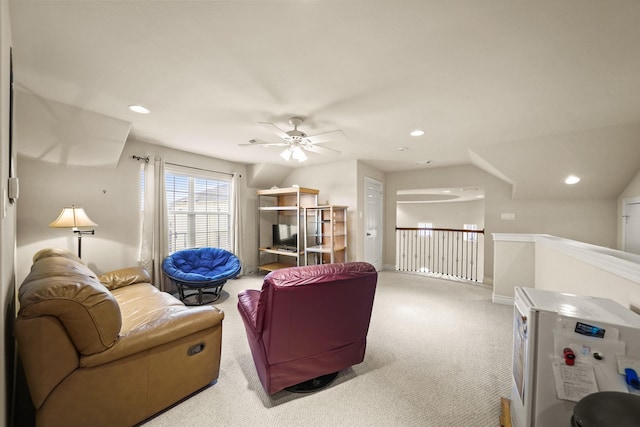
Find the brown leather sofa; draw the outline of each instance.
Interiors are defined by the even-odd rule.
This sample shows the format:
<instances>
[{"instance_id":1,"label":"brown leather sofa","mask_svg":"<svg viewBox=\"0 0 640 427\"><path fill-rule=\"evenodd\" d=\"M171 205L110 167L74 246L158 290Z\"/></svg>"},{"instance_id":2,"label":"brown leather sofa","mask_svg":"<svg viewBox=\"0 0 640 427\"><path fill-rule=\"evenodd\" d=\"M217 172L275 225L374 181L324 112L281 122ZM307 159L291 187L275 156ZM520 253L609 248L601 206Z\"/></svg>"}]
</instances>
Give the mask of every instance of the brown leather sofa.
<instances>
[{"instance_id":1,"label":"brown leather sofa","mask_svg":"<svg viewBox=\"0 0 640 427\"><path fill-rule=\"evenodd\" d=\"M98 277L72 253L57 249L44 249L34 256L32 270L19 289L20 308L15 326L19 353L36 413L36 426L131 426L144 420L215 381L219 374L223 312L211 306L187 307L176 298L153 287L145 270L138 268L121 269Z\"/></svg>"}]
</instances>

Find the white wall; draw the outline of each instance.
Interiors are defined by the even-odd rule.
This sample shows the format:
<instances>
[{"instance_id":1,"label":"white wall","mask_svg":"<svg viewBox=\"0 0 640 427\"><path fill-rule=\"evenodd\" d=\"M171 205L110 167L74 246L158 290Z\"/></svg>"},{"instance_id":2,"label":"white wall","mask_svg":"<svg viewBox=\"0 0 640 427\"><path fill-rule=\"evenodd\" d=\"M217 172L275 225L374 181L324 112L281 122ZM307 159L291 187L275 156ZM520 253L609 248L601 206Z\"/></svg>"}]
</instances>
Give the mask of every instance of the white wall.
<instances>
[{"instance_id":1,"label":"white wall","mask_svg":"<svg viewBox=\"0 0 640 427\"><path fill-rule=\"evenodd\" d=\"M560 249L537 243L535 247L535 288L539 289L599 297L611 299L628 308L632 306L640 307L640 278L636 277L634 281L575 257Z\"/></svg>"},{"instance_id":2,"label":"white wall","mask_svg":"<svg viewBox=\"0 0 640 427\"><path fill-rule=\"evenodd\" d=\"M97 223L96 234L82 237L82 259L97 273L138 264L140 233L140 162L132 159L132 155L155 157L160 156L169 162L223 172L244 174L246 166L135 141L128 141L116 169L72 167L44 162L20 156L18 163L22 172L20 205L18 211L17 257L18 263L18 279L20 284L28 272L34 252L46 247L60 247L77 252L77 238L70 230L49 228L48 224L56 218L63 206L74 204L83 206L92 220ZM255 206L241 206L243 227L248 239L255 239ZM244 248L242 257L249 269L256 262L253 248ZM241 200L245 201L248 191L241 177L240 182Z\"/></svg>"},{"instance_id":3,"label":"white wall","mask_svg":"<svg viewBox=\"0 0 640 427\"><path fill-rule=\"evenodd\" d=\"M464 224L476 224L479 231L484 228L484 200L478 200L476 201L425 203L403 203L397 204L397 209L396 226L411 228L417 227L419 222L429 222L433 224L433 228L449 228L462 229Z\"/></svg>"},{"instance_id":4,"label":"white wall","mask_svg":"<svg viewBox=\"0 0 640 427\"><path fill-rule=\"evenodd\" d=\"M535 244L534 240L526 235L513 235L497 233L486 237L494 239L494 262L493 293L492 298L494 302L509 303L513 303L514 293L514 287L535 287Z\"/></svg>"},{"instance_id":5,"label":"white wall","mask_svg":"<svg viewBox=\"0 0 640 427\"><path fill-rule=\"evenodd\" d=\"M0 328L0 358L2 365L0 372L0 423L9 423L8 419L10 410L8 402L13 392L11 388L14 356L13 351L13 324L15 305L15 249L16 227L16 204L9 204L7 196L7 185L9 174L9 146L10 98L9 94L10 80L10 59L11 31L8 2L3 0L0 4L0 158L0 196L2 200L0 208L0 305L2 309L3 328Z\"/></svg>"},{"instance_id":6,"label":"white wall","mask_svg":"<svg viewBox=\"0 0 640 427\"><path fill-rule=\"evenodd\" d=\"M348 260L353 261L364 260L364 220L363 215L365 203L364 178L370 177L384 183L385 179L385 174L376 168L361 161L349 160L313 166L306 166L294 169L278 186L282 188L296 185L319 190L318 203L325 204L344 205L348 206Z\"/></svg>"},{"instance_id":7,"label":"white wall","mask_svg":"<svg viewBox=\"0 0 640 427\"><path fill-rule=\"evenodd\" d=\"M511 185L471 165L424 169L391 173L386 173L385 208L386 224L384 264L393 266L395 257L396 191L401 190L450 187L479 187L485 191L484 204L485 244L484 283L491 283L493 279L493 263L494 251L491 233L537 233L548 234L611 248L616 246L616 199L563 200L512 200ZM516 220L501 220L501 213L515 213Z\"/></svg>"},{"instance_id":8,"label":"white wall","mask_svg":"<svg viewBox=\"0 0 640 427\"><path fill-rule=\"evenodd\" d=\"M396 191L401 190L443 187L481 187L484 191L484 226L486 233L545 233L607 247L615 247L617 218L616 200L512 200L510 185L471 165L398 172L385 174L361 161L343 161L294 169L279 186L284 187L295 184L320 190L319 202L349 205L349 260L363 259L362 213L364 208L364 176L370 176L384 183L384 265L395 265ZM83 205L89 214L99 225L94 236L86 236L83 240L83 258L98 272L120 267L137 261L138 225L137 207L139 199L137 181L139 163L130 159L130 155L164 155L167 160L222 171L246 171L244 166L228 162L133 141L128 141L117 169L109 169L55 166L31 159L19 159L19 166L25 169L18 223L18 280L22 280L28 271L32 254L44 246L61 246L75 251L76 241L72 233L47 227L63 206L73 203ZM244 239L243 260L248 272L257 264L257 230L255 189L241 185ZM491 283L493 276L493 241L485 236L484 283ZM516 221L501 221L501 213L515 213Z\"/></svg>"},{"instance_id":9,"label":"white wall","mask_svg":"<svg viewBox=\"0 0 640 427\"><path fill-rule=\"evenodd\" d=\"M18 279L20 284L29 272L33 255L39 250L48 247L59 247L77 253L77 236L69 229L48 228L48 224L56 219L63 207L74 205L83 207L90 218L99 225L95 228L95 235L87 235L82 238L82 258L92 270L99 274L122 267L137 265L138 248L140 231L139 225L140 195L138 189L139 181L139 163L130 159L122 159L116 169L107 169L80 167L67 167L19 156L21 174L21 202L18 211Z\"/></svg>"},{"instance_id":10,"label":"white wall","mask_svg":"<svg viewBox=\"0 0 640 427\"><path fill-rule=\"evenodd\" d=\"M295 169L285 178L280 187L288 187L295 185L319 190L318 204L323 205L327 204L348 206L348 242L347 255L349 261L357 261L356 246L352 244L359 233L357 229L357 208L358 204L356 182L357 184L357 161L351 160L321 165L304 167Z\"/></svg>"},{"instance_id":11,"label":"white wall","mask_svg":"<svg viewBox=\"0 0 640 427\"><path fill-rule=\"evenodd\" d=\"M625 306L640 309L640 255L627 253L617 250L548 235L495 233L495 268L493 302L512 303L514 296L514 287L531 287L550 291L609 298Z\"/></svg>"}]
</instances>

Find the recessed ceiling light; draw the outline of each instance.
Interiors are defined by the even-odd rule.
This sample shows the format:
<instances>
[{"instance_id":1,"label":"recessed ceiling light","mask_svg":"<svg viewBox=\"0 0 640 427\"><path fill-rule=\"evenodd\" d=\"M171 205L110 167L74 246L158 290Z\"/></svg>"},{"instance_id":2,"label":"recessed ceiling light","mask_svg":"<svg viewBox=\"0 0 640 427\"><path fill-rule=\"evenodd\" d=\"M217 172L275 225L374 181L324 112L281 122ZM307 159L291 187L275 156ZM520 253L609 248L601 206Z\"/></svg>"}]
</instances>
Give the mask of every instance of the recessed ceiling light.
<instances>
[{"instance_id":1,"label":"recessed ceiling light","mask_svg":"<svg viewBox=\"0 0 640 427\"><path fill-rule=\"evenodd\" d=\"M129 105L129 109L137 113L144 114L149 114L150 112L150 110L140 105Z\"/></svg>"},{"instance_id":2,"label":"recessed ceiling light","mask_svg":"<svg viewBox=\"0 0 640 427\"><path fill-rule=\"evenodd\" d=\"M398 146L397 151L402 152L402 151L406 151L409 149L406 147L399 147Z\"/></svg>"},{"instance_id":3,"label":"recessed ceiling light","mask_svg":"<svg viewBox=\"0 0 640 427\"><path fill-rule=\"evenodd\" d=\"M577 183L580 182L580 178L574 175L570 175L565 179L565 183L569 185L572 185Z\"/></svg>"},{"instance_id":4,"label":"recessed ceiling light","mask_svg":"<svg viewBox=\"0 0 640 427\"><path fill-rule=\"evenodd\" d=\"M417 129L410 132L410 135L415 137L424 135L425 132L422 130Z\"/></svg>"}]
</instances>

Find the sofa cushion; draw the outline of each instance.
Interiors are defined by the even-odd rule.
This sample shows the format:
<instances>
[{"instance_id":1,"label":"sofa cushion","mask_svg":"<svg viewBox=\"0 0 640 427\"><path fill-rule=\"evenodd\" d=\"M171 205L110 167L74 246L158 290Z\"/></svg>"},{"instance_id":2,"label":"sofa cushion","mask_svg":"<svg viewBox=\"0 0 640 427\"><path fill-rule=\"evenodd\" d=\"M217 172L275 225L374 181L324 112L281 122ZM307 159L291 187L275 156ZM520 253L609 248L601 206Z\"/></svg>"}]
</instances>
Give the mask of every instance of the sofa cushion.
<instances>
[{"instance_id":1,"label":"sofa cushion","mask_svg":"<svg viewBox=\"0 0 640 427\"><path fill-rule=\"evenodd\" d=\"M98 277L99 281L111 291L123 287L139 283L150 283L151 279L149 274L143 267L130 267L109 272Z\"/></svg>"},{"instance_id":2,"label":"sofa cushion","mask_svg":"<svg viewBox=\"0 0 640 427\"><path fill-rule=\"evenodd\" d=\"M121 316L119 307L115 299L106 287L99 282L95 274L82 263L66 255L64 251L49 250L40 252L35 256L31 271L19 289L19 297L21 302L20 315L26 318L48 315L55 316L62 322L79 353L85 355L93 354L105 350L115 343L121 328Z\"/></svg>"},{"instance_id":3,"label":"sofa cushion","mask_svg":"<svg viewBox=\"0 0 640 427\"><path fill-rule=\"evenodd\" d=\"M188 307L176 298L166 292L162 292L152 285L147 283L139 283L114 290L113 295L120 307L122 315L122 326L119 339L112 347L98 354L82 357L80 363L81 367L93 367L140 352L148 350L216 326L220 326L225 314L217 308L209 305L194 307Z\"/></svg>"},{"instance_id":4,"label":"sofa cushion","mask_svg":"<svg viewBox=\"0 0 640 427\"><path fill-rule=\"evenodd\" d=\"M144 283L139 283L122 288L116 289L112 293L118 304L121 312L122 324L120 335L125 335L130 331L144 326L161 318L168 311L170 307L179 307L186 309L185 305L176 298L168 293L160 291L152 285Z\"/></svg>"}]
</instances>

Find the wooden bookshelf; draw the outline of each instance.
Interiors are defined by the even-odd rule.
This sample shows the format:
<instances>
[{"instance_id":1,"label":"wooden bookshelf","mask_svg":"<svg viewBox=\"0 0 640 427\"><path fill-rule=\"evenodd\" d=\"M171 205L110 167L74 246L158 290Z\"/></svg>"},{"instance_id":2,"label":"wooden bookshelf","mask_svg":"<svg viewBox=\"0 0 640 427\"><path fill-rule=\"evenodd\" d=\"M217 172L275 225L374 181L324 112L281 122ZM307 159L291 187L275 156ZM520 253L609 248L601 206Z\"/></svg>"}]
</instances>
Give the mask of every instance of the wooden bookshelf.
<instances>
[{"instance_id":1,"label":"wooden bookshelf","mask_svg":"<svg viewBox=\"0 0 640 427\"><path fill-rule=\"evenodd\" d=\"M317 201L319 190L299 187L290 187L288 188L275 188L257 191L258 203L258 266L259 270L270 271L288 267L304 265L304 242L301 237L301 231L303 227L303 208L317 206ZM292 230L296 230L296 246L287 250L275 246L272 226L281 224L288 225Z\"/></svg>"},{"instance_id":2,"label":"wooden bookshelf","mask_svg":"<svg viewBox=\"0 0 640 427\"><path fill-rule=\"evenodd\" d=\"M316 264L347 262L347 206L329 205L324 206L320 206L304 208L304 215L305 265Z\"/></svg>"}]
</instances>

